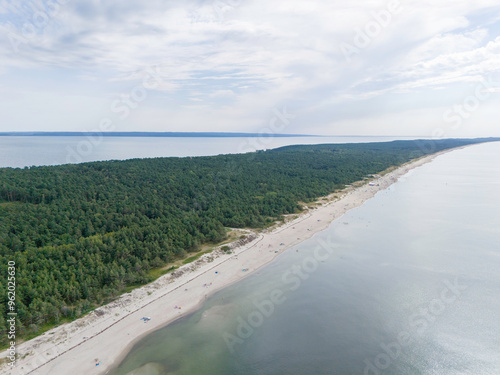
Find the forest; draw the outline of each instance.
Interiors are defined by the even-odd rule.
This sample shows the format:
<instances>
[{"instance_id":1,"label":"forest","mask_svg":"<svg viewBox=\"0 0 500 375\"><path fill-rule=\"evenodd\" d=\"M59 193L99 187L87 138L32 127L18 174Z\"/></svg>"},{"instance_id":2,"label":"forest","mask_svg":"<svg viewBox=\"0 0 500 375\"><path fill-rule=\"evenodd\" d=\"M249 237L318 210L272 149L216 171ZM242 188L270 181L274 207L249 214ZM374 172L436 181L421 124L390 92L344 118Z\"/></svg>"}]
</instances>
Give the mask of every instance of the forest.
<instances>
[{"instance_id":1,"label":"forest","mask_svg":"<svg viewBox=\"0 0 500 375\"><path fill-rule=\"evenodd\" d=\"M0 289L7 291L7 263L14 261L16 265L16 306L19 337L32 337L46 328L81 316L124 292L128 287L152 282L150 272L199 249L202 244L222 242L226 237L226 228L263 228L276 221L283 215L301 212L300 202L309 202L371 175L421 156L454 147L488 141L492 139L451 139L436 141L401 141L373 143L290 146L272 150L242 154L201 157L139 159L34 167L0 169ZM0 344L6 345L7 292L0 295Z\"/></svg>"}]
</instances>

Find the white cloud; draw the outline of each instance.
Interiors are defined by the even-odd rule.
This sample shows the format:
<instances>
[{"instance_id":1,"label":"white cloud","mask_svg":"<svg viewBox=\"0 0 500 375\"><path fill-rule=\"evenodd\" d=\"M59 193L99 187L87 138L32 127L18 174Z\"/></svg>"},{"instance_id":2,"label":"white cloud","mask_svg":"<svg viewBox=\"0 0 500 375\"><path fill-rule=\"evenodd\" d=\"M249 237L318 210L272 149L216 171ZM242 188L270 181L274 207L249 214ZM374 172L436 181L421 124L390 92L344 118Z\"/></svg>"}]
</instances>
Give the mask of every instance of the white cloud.
<instances>
[{"instance_id":1,"label":"white cloud","mask_svg":"<svg viewBox=\"0 0 500 375\"><path fill-rule=\"evenodd\" d=\"M231 90L217 90L209 94L209 97L214 98L227 98L234 97L235 95L235 93Z\"/></svg>"},{"instance_id":2,"label":"white cloud","mask_svg":"<svg viewBox=\"0 0 500 375\"><path fill-rule=\"evenodd\" d=\"M272 107L287 104L298 116L293 125L298 133L306 133L312 116L315 120L315 133L321 133L321 125L329 133L334 128L353 132L365 131L366 118L379 116L375 109L366 112L353 110L351 124L340 120L335 109L374 100L392 100L392 95L402 95L407 101L405 105L418 112L428 110L418 104L421 98L439 89L445 94L454 85L466 86L496 72L499 62L498 18L492 17L500 8L493 0L465 1L439 0L431 3L414 0L401 1L401 9L368 45L347 62L339 46L343 43L352 43L357 33L374 20L374 13L385 12L395 0L331 1L322 0L274 2L254 0L236 2L187 0L182 2L114 0L73 0L62 6L29 38L22 34L23 25L33 22L33 9L46 9L40 1L34 8L24 3L1 0L0 22L8 32L0 43L0 74L11 76L10 91L17 91L16 77L25 86L35 85L60 94L77 95L81 91L110 100L140 84L147 67L158 66L161 76L160 83L134 113L137 129L154 130L160 126L158 118L168 118L171 128L182 124L182 130L234 130L235 125L251 132L266 123L266 117ZM383 126L387 135L392 130L418 134L419 124L412 122L402 126L386 121ZM55 104L49 104L44 114L45 123L60 122ZM110 107L108 101L80 108L90 122L94 110ZM21 40L18 53L14 53L7 35L17 35ZM24 116L22 125L30 131L38 125L37 119ZM1 108L9 114L12 123L3 125L7 131L16 121L15 108ZM27 94L25 106L36 99ZM444 94L438 101L449 101ZM127 127L135 126L129 118Z\"/></svg>"}]
</instances>

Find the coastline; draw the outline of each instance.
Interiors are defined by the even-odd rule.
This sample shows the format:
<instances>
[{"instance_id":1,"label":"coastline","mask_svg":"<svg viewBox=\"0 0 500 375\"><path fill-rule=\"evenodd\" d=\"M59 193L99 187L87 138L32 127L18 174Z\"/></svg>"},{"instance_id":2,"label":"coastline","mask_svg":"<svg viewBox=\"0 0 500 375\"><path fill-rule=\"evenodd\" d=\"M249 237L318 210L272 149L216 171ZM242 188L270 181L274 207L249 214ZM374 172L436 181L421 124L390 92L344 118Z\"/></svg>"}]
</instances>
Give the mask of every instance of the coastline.
<instances>
[{"instance_id":1,"label":"coastline","mask_svg":"<svg viewBox=\"0 0 500 375\"><path fill-rule=\"evenodd\" d=\"M467 146L446 150L414 160L373 179L358 182L339 192L321 198L304 213L294 215L282 225L256 233L256 238L250 242L234 248L230 255L218 250L202 256L198 261L185 265L174 272L161 277L154 282L125 294L106 306L102 306L76 321L59 326L31 340L18 345L19 358L14 369L10 370L5 364L0 369L0 374L90 374L105 374L119 363L135 343L143 337L198 309L208 296L242 279L270 262L283 252L323 230L349 210L360 206L378 192L386 189L411 170L429 162L438 156ZM144 322L141 317L151 317L150 321ZM5 358L6 351L0 357ZM368 186L370 181L375 186Z\"/></svg>"}]
</instances>

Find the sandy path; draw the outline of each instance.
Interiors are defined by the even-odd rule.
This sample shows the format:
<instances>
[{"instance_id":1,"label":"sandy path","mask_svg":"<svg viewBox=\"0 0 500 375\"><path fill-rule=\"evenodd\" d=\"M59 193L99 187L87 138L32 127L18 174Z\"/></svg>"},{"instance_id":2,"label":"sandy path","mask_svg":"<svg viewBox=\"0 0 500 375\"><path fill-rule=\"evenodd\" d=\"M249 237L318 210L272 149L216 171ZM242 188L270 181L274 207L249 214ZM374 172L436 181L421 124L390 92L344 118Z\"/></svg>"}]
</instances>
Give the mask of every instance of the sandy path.
<instances>
[{"instance_id":1,"label":"sandy path","mask_svg":"<svg viewBox=\"0 0 500 375\"><path fill-rule=\"evenodd\" d=\"M182 267L173 274L163 276L154 282L124 295L115 301L92 312L83 318L56 328L32 340L18 345L17 349L19 357L14 370L2 364L0 374L73 375L106 374L124 355L138 339L197 309L210 294L245 277L271 261L286 249L295 245L311 237L316 233L328 227L333 220L337 219L350 209L360 206L378 192L387 188L410 170L431 161L437 156L452 150L447 150L411 162L371 181L376 186L369 186L367 181L359 187L349 187L338 194L338 199L334 199L332 194L327 200L318 200L325 203L309 211L273 230L259 233L253 241L235 248L232 254L220 252L204 255L199 261ZM149 317L152 319L145 323L141 317ZM6 357L6 351L0 357Z\"/></svg>"}]
</instances>

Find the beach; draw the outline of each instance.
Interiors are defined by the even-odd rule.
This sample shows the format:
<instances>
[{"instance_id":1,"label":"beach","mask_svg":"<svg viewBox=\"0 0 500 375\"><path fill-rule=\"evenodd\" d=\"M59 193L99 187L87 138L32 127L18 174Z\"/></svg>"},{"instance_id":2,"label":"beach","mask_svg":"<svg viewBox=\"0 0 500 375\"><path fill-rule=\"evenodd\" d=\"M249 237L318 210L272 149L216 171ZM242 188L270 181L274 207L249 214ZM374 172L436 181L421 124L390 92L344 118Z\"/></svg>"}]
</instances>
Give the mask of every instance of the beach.
<instances>
[{"instance_id":1,"label":"beach","mask_svg":"<svg viewBox=\"0 0 500 375\"><path fill-rule=\"evenodd\" d=\"M219 250L203 256L195 262L185 265L174 272L163 276L154 282L123 295L108 305L99 308L80 319L53 329L34 339L17 345L17 350L19 358L13 371L3 363L0 374L73 374L105 374L119 362L135 342L146 335L194 311L213 293L247 276L273 260L287 249L311 237L316 233L327 228L333 220L339 219L345 212L361 205L380 191L386 189L411 170L433 160L436 156L453 150L446 150L408 163L388 172L354 184L341 191L320 199L314 204L308 204L302 214L289 215L283 225L246 235L247 239L231 245L232 249L230 253Z\"/></svg>"}]
</instances>

